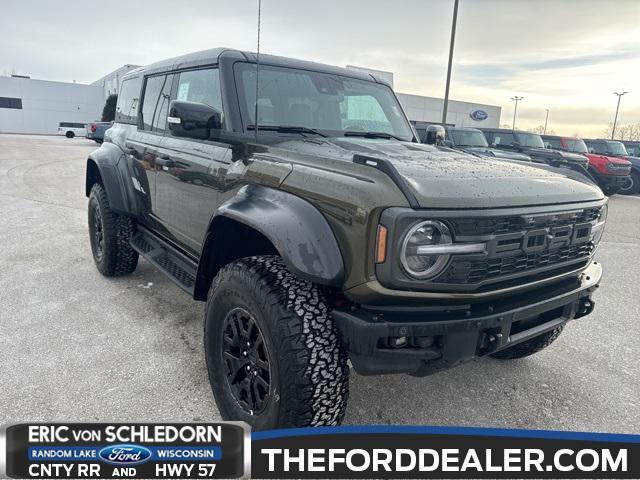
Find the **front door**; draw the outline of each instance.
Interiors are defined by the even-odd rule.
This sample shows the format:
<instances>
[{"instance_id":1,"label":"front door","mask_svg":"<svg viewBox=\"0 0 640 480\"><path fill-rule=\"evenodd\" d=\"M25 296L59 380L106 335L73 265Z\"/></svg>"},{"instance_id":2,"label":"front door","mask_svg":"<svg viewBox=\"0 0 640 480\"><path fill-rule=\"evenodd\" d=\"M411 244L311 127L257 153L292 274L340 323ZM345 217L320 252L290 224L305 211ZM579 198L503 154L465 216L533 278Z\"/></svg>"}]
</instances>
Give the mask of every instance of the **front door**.
<instances>
[{"instance_id":1,"label":"front door","mask_svg":"<svg viewBox=\"0 0 640 480\"><path fill-rule=\"evenodd\" d=\"M168 131L162 148L159 154L161 162L156 161L157 166L156 193L157 217L174 240L196 256L200 253L209 222L219 203L219 193L226 170L231 162L232 153L229 144L207 140L199 140L174 136ZM202 103L223 111L220 85L219 72L217 68L209 67L175 73L176 79L171 99Z\"/></svg>"}]
</instances>

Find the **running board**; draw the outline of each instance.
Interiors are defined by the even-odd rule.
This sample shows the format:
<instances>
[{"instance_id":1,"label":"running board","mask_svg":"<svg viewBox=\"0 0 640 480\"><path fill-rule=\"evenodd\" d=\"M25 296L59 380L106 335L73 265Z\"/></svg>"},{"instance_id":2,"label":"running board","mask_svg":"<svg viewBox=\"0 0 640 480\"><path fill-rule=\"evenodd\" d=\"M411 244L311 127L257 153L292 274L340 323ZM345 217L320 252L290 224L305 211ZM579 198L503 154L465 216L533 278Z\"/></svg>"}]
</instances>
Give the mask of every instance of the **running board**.
<instances>
[{"instance_id":1,"label":"running board","mask_svg":"<svg viewBox=\"0 0 640 480\"><path fill-rule=\"evenodd\" d=\"M133 249L166 275L187 293L193 296L197 269L197 264L191 259L153 233L146 229L139 226L138 231L132 238L130 242Z\"/></svg>"}]
</instances>

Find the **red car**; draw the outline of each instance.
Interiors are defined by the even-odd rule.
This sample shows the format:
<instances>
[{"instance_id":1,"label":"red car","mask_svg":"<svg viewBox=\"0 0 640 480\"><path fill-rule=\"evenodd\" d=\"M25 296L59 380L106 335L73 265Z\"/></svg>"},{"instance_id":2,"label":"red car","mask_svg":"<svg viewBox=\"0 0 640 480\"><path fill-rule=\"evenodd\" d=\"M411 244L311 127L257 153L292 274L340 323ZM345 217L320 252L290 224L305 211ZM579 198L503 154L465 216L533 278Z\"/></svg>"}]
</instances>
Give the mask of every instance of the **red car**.
<instances>
[{"instance_id":1,"label":"red car","mask_svg":"<svg viewBox=\"0 0 640 480\"><path fill-rule=\"evenodd\" d=\"M630 179L631 163L625 159L601 154L590 151L583 140L578 138L570 137L547 135L542 136L546 146L550 148L577 153L586 156L589 160L589 171L605 194L610 195L618 193L621 189L627 185Z\"/></svg>"}]
</instances>

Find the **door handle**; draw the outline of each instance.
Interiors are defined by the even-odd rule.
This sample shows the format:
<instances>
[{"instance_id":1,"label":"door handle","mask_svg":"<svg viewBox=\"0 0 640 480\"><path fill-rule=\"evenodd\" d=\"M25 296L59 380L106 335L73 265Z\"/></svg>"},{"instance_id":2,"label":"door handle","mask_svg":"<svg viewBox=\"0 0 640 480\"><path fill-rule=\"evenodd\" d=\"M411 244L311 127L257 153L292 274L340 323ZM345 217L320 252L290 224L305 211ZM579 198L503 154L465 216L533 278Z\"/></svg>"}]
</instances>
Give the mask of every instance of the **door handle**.
<instances>
[{"instance_id":1,"label":"door handle","mask_svg":"<svg viewBox=\"0 0 640 480\"><path fill-rule=\"evenodd\" d=\"M155 161L155 164L160 167L165 171L169 170L169 168L173 168L175 165L175 163L171 158L167 157L157 157Z\"/></svg>"}]
</instances>

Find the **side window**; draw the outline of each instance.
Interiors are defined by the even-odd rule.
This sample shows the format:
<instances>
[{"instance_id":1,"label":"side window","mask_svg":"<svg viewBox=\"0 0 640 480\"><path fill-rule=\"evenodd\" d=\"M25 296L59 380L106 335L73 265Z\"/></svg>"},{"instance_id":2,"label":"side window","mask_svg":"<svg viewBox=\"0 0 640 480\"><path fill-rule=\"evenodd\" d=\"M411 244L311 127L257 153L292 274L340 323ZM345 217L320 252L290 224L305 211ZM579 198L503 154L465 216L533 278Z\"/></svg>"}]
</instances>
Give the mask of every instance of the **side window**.
<instances>
[{"instance_id":1,"label":"side window","mask_svg":"<svg viewBox=\"0 0 640 480\"><path fill-rule=\"evenodd\" d=\"M140 93L141 81L141 77L137 77L124 80L120 88L116 110L115 121L121 123L137 123L137 119Z\"/></svg>"},{"instance_id":2,"label":"side window","mask_svg":"<svg viewBox=\"0 0 640 480\"><path fill-rule=\"evenodd\" d=\"M501 133L496 134L494 138L494 144L497 145L506 145L508 146L512 144L515 140L514 135L510 133L505 133L501 132Z\"/></svg>"},{"instance_id":3,"label":"side window","mask_svg":"<svg viewBox=\"0 0 640 480\"><path fill-rule=\"evenodd\" d=\"M545 141L545 145L547 148L551 148L559 150L565 150L565 149L562 145L560 139L546 139Z\"/></svg>"},{"instance_id":4,"label":"side window","mask_svg":"<svg viewBox=\"0 0 640 480\"><path fill-rule=\"evenodd\" d=\"M606 154L607 150L606 146L604 142L593 142L589 145L589 149L592 153L601 154Z\"/></svg>"},{"instance_id":5,"label":"side window","mask_svg":"<svg viewBox=\"0 0 640 480\"><path fill-rule=\"evenodd\" d=\"M162 75L146 78L142 109L142 122L144 130L159 131L164 131L170 94L172 76Z\"/></svg>"},{"instance_id":6,"label":"side window","mask_svg":"<svg viewBox=\"0 0 640 480\"><path fill-rule=\"evenodd\" d=\"M201 103L214 108L222 114L223 110L219 72L217 68L205 69L186 71L179 73L176 100Z\"/></svg>"}]
</instances>

